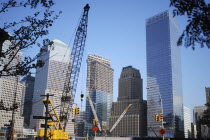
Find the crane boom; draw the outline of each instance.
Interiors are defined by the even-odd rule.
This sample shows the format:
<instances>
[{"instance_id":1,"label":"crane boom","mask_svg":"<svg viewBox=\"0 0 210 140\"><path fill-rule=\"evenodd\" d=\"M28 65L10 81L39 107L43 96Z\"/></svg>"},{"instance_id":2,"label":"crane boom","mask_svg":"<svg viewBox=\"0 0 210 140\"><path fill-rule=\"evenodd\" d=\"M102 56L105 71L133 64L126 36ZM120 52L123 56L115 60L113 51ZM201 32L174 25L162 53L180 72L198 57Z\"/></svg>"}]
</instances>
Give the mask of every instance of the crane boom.
<instances>
[{"instance_id":1,"label":"crane boom","mask_svg":"<svg viewBox=\"0 0 210 140\"><path fill-rule=\"evenodd\" d=\"M112 132L114 128L115 128L124 116L132 104L129 104L126 108L118 119L110 130L110 132Z\"/></svg>"},{"instance_id":2,"label":"crane boom","mask_svg":"<svg viewBox=\"0 0 210 140\"><path fill-rule=\"evenodd\" d=\"M89 94L87 94L88 99L93 113L94 117L96 120L97 122L98 120L98 124L97 125L99 129L100 132L101 130L101 126L99 121L95 110L93 104L92 100Z\"/></svg>"},{"instance_id":3,"label":"crane boom","mask_svg":"<svg viewBox=\"0 0 210 140\"><path fill-rule=\"evenodd\" d=\"M80 20L79 25L77 29L74 41L73 47L71 53L71 59L68 65L67 74L66 72L66 77L64 85L64 89L62 95L61 101L60 118L63 124L65 131L65 128L67 124L72 106L74 102L74 98L76 93L76 91L79 75L84 50L87 33L88 16L88 12L90 8L88 4L84 7L84 9L83 14Z\"/></svg>"}]
</instances>

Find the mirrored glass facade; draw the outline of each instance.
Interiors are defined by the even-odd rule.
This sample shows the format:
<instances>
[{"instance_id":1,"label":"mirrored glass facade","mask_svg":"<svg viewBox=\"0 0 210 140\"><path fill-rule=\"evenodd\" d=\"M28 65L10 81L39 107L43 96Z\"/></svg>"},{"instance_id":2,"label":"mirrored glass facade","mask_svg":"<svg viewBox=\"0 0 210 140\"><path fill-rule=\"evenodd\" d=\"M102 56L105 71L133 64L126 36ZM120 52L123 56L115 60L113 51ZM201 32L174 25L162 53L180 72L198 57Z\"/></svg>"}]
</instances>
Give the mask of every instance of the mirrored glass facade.
<instances>
[{"instance_id":1,"label":"mirrored glass facade","mask_svg":"<svg viewBox=\"0 0 210 140\"><path fill-rule=\"evenodd\" d=\"M166 130L166 137L184 137L183 121L183 106L182 91L181 58L180 49L177 45L178 35L179 30L177 24L172 15L167 11L165 11L146 20L146 37L147 65L147 100L148 108L147 112L148 122L148 136L154 136L159 135L160 125L161 127L161 122L155 121L155 116L163 111L164 122L167 122L164 126Z\"/></svg>"}]
</instances>

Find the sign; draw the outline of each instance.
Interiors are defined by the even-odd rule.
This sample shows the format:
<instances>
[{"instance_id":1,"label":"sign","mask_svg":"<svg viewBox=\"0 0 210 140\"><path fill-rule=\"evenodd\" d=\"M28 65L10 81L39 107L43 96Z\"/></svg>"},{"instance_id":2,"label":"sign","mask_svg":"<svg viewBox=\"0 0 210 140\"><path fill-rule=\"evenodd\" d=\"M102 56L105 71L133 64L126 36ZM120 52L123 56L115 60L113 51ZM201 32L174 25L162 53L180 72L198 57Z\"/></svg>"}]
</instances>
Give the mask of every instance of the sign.
<instances>
[{"instance_id":1,"label":"sign","mask_svg":"<svg viewBox=\"0 0 210 140\"><path fill-rule=\"evenodd\" d=\"M164 135L166 131L162 128L159 132L160 132L161 135Z\"/></svg>"},{"instance_id":2,"label":"sign","mask_svg":"<svg viewBox=\"0 0 210 140\"><path fill-rule=\"evenodd\" d=\"M40 124L41 128L45 128L45 124L41 124L41 126ZM47 128L49 128L49 125L47 125Z\"/></svg>"},{"instance_id":3,"label":"sign","mask_svg":"<svg viewBox=\"0 0 210 140\"><path fill-rule=\"evenodd\" d=\"M43 116L33 116L33 119L45 119L45 117Z\"/></svg>"},{"instance_id":4,"label":"sign","mask_svg":"<svg viewBox=\"0 0 210 140\"><path fill-rule=\"evenodd\" d=\"M48 119L52 119L52 117L48 117L40 116L33 116L33 119L43 119L47 118Z\"/></svg>"},{"instance_id":5,"label":"sign","mask_svg":"<svg viewBox=\"0 0 210 140\"><path fill-rule=\"evenodd\" d=\"M95 132L99 129L97 128L99 127L95 126L91 129Z\"/></svg>"}]
</instances>

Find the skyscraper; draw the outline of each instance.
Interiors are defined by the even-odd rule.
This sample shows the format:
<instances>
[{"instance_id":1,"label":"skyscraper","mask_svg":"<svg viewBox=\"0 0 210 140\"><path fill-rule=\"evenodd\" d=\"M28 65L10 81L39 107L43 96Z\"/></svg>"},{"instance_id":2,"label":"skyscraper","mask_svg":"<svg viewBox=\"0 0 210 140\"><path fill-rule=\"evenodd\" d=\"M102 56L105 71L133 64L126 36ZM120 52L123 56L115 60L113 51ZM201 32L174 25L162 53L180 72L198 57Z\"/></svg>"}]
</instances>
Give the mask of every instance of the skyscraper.
<instances>
[{"instance_id":1,"label":"skyscraper","mask_svg":"<svg viewBox=\"0 0 210 140\"><path fill-rule=\"evenodd\" d=\"M7 126L4 125L9 124L10 124L10 120L12 120L12 115L11 106L12 108L14 103L15 103L19 106L18 107L15 111L14 118L15 123L14 124L15 133L17 134L21 134L23 129L23 119L24 119L21 115L21 110L20 108L22 104L21 103L23 89L24 85L19 82L20 80L20 76L4 76L0 77L0 101L2 101L4 105L8 110L0 110L0 127L2 128ZM20 52L18 52L16 56L11 62L9 66L10 67L15 67L17 64L22 58L22 53ZM7 54L6 58L2 58L0 59L4 61L0 61L1 65L0 68L2 71L3 66L8 63L9 59L10 60L8 55ZM9 41L5 41L3 45L3 51L7 51L5 50L10 47L11 43Z\"/></svg>"},{"instance_id":2,"label":"skyscraper","mask_svg":"<svg viewBox=\"0 0 210 140\"><path fill-rule=\"evenodd\" d=\"M110 65L110 60L103 58L99 56L93 55L89 54L91 55L88 55L87 66L87 92L90 96L94 104L97 115L101 126L105 126L109 124L109 120L111 113L111 109L113 94L113 70ZM94 118L90 105L88 100L86 100L86 119L90 126L91 125ZM90 132L93 132L91 128L93 127L88 127L91 129ZM88 124L86 122L86 128Z\"/></svg>"},{"instance_id":3,"label":"skyscraper","mask_svg":"<svg viewBox=\"0 0 210 140\"><path fill-rule=\"evenodd\" d=\"M206 103L210 101L210 87L205 87L206 95Z\"/></svg>"},{"instance_id":4,"label":"skyscraper","mask_svg":"<svg viewBox=\"0 0 210 140\"><path fill-rule=\"evenodd\" d=\"M40 95L46 95L47 93L51 94L55 94L52 97L53 103L56 108L58 114L60 114L60 108L56 106L62 105L61 104L61 98L64 86L65 78L67 70L68 65L70 60L70 51L69 46L65 44L59 40L53 40L54 43L53 46L47 48L48 51L39 59L45 61L45 65L41 68L37 68L36 71L33 100L33 105L31 118L30 125L31 128L35 128L38 132L39 129L41 129L39 125L44 124L44 120L33 119L33 116L41 116L45 115L45 108L43 102L42 103L43 96L41 97ZM74 135L74 128L73 124L70 119L67 124L66 131L69 132L69 135Z\"/></svg>"},{"instance_id":5,"label":"skyscraper","mask_svg":"<svg viewBox=\"0 0 210 140\"><path fill-rule=\"evenodd\" d=\"M167 11L161 13L147 19L146 22L146 43L147 65L147 89L148 121L148 136L154 136L159 133L161 122L155 122L155 116L163 111L164 122L168 123L165 125L166 133L165 135L169 137L184 137L183 116L182 78L181 69L181 54L180 49L177 45L178 37L178 26L175 20L171 14ZM154 132L153 131L149 128L153 128Z\"/></svg>"},{"instance_id":6,"label":"skyscraper","mask_svg":"<svg viewBox=\"0 0 210 140\"><path fill-rule=\"evenodd\" d=\"M191 115L190 108L188 108L184 106L184 126L185 138L191 138L192 134L191 127Z\"/></svg>"},{"instance_id":7,"label":"skyscraper","mask_svg":"<svg viewBox=\"0 0 210 140\"><path fill-rule=\"evenodd\" d=\"M23 103L22 109L22 113L24 118L24 127L27 128L29 127L30 123L30 118L32 110L32 105L33 95L34 87L35 77L31 76L31 74L30 74L26 76L21 80L22 85L23 83L24 85L24 91L22 95Z\"/></svg>"},{"instance_id":8,"label":"skyscraper","mask_svg":"<svg viewBox=\"0 0 210 140\"><path fill-rule=\"evenodd\" d=\"M202 128L203 126L200 121L201 121L202 116L204 112L207 108L206 106L195 106L193 111L194 123L196 125L197 137L196 135L197 139L205 138L204 135L204 131L202 131Z\"/></svg>"},{"instance_id":9,"label":"skyscraper","mask_svg":"<svg viewBox=\"0 0 210 140\"><path fill-rule=\"evenodd\" d=\"M112 136L146 136L147 134L146 107L146 103L147 102L143 101L142 95L143 97L143 87L142 89L143 82L139 70L136 69L131 66L128 66L123 68L119 79L119 92L118 101L113 103L112 106L111 116L110 121L110 129L112 129L112 127L126 108L129 104L132 104L128 111L116 127L112 132Z\"/></svg>"}]
</instances>

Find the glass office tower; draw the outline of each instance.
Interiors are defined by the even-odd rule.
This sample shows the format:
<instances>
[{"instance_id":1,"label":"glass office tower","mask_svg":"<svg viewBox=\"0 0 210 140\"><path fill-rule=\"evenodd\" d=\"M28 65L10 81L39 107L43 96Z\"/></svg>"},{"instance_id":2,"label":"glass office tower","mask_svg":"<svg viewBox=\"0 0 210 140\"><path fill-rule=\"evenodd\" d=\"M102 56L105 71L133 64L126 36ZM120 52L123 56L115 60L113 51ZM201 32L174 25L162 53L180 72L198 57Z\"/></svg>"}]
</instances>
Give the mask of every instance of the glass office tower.
<instances>
[{"instance_id":1,"label":"glass office tower","mask_svg":"<svg viewBox=\"0 0 210 140\"><path fill-rule=\"evenodd\" d=\"M161 122L155 121L155 115L160 114L163 109L164 122L166 122L164 126L166 130L166 137L184 137L183 120L183 104L182 93L181 56L180 48L177 46L178 34L178 27L176 21L168 11L166 11L149 18L146 21L146 40L147 62L147 82L148 118L148 136L154 136L159 135L160 126L162 125Z\"/></svg>"},{"instance_id":2,"label":"glass office tower","mask_svg":"<svg viewBox=\"0 0 210 140\"><path fill-rule=\"evenodd\" d=\"M105 128L109 126L109 120L111 113L112 102L113 96L113 71L114 71L111 67L110 62L111 61L100 56L90 54L88 55L87 66L87 84L86 89L91 98L95 108L97 116L98 116L99 122L103 128ZM93 125L92 122L94 118L90 105L89 101L87 99L86 102L86 117L85 130L85 134L89 132L89 135L94 135L94 131L92 129Z\"/></svg>"}]
</instances>

